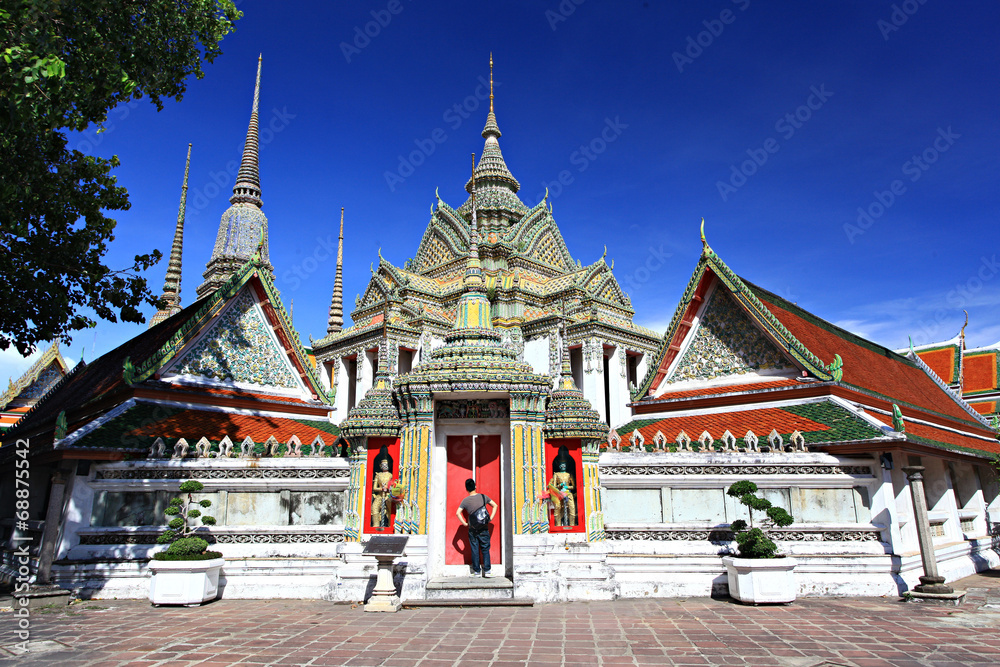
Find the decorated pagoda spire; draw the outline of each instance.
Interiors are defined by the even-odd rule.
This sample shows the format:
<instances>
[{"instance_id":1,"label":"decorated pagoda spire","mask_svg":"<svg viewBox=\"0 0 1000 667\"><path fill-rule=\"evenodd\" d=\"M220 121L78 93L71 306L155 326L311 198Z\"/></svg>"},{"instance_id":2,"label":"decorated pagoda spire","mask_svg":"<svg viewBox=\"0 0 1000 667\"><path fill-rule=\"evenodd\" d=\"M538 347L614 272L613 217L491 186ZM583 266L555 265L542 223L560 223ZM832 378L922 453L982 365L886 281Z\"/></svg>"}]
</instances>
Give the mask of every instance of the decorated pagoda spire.
<instances>
[{"instance_id":1,"label":"decorated pagoda spire","mask_svg":"<svg viewBox=\"0 0 1000 667\"><path fill-rule=\"evenodd\" d=\"M493 329L490 314L490 303L483 288L482 272L478 246L480 238L476 202L476 191L475 186L472 190L471 209L471 222L470 241L465 274L463 280L464 294L459 298L457 315L454 326L454 330L469 329ZM475 157L473 152L472 157L472 183L476 181Z\"/></svg>"},{"instance_id":2,"label":"decorated pagoda spire","mask_svg":"<svg viewBox=\"0 0 1000 667\"><path fill-rule=\"evenodd\" d=\"M343 317L342 273L343 261L343 239L344 209L342 206L341 211L334 285L329 312L327 335L341 331L344 322Z\"/></svg>"},{"instance_id":3,"label":"decorated pagoda spire","mask_svg":"<svg viewBox=\"0 0 1000 667\"><path fill-rule=\"evenodd\" d=\"M267 219L262 210L259 164L258 114L261 70L261 57L259 57L251 115L240 166L230 201L231 205L222 216L212 255L203 274L205 280L196 292L199 298L206 296L225 283L228 278L259 250L262 268L273 279L273 268L269 261L267 238Z\"/></svg>"},{"instance_id":4,"label":"decorated pagoda spire","mask_svg":"<svg viewBox=\"0 0 1000 667\"><path fill-rule=\"evenodd\" d=\"M502 136L496 120L493 102L493 62L491 53L490 60L490 108L482 134L485 141L483 152L474 172L475 179L470 179L466 185L466 191L473 195L474 183L480 197L481 215L485 215L487 219L486 223L489 229L505 221L509 223L520 219L528 209L516 195L521 185L513 176L505 163L498 140ZM462 213L468 215L471 202L471 198L458 210Z\"/></svg>"},{"instance_id":5,"label":"decorated pagoda spire","mask_svg":"<svg viewBox=\"0 0 1000 667\"><path fill-rule=\"evenodd\" d=\"M233 195L230 199L230 203L250 203L262 209L261 190L259 172L259 121L258 112L262 56L259 55L251 115L244 146L240 167L233 190Z\"/></svg>"},{"instance_id":6,"label":"decorated pagoda spire","mask_svg":"<svg viewBox=\"0 0 1000 667\"><path fill-rule=\"evenodd\" d=\"M182 258L183 240L190 161L192 144L189 142L181 191L180 201L174 236L172 245L161 298L164 302L164 306L151 319L149 324L150 328L181 310L181 294Z\"/></svg>"}]
</instances>

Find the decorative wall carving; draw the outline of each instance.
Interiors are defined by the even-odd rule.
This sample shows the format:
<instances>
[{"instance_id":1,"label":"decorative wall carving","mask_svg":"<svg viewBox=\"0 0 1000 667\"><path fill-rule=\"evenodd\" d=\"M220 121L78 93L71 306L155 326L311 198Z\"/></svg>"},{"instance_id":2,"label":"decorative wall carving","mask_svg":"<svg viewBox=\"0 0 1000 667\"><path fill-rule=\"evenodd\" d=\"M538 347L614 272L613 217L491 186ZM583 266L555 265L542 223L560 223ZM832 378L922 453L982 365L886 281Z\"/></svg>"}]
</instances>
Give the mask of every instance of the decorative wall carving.
<instances>
[{"instance_id":1,"label":"decorative wall carving","mask_svg":"<svg viewBox=\"0 0 1000 667\"><path fill-rule=\"evenodd\" d=\"M477 419L496 418L505 418L510 415L507 400L485 399L477 399L475 400L456 400L452 401L446 400L438 401L436 405L436 417L441 418Z\"/></svg>"},{"instance_id":2,"label":"decorative wall carving","mask_svg":"<svg viewBox=\"0 0 1000 667\"><path fill-rule=\"evenodd\" d=\"M209 534L200 531L196 534L212 544L293 544L316 543L340 543L346 541L343 532L321 533L308 532L282 533L261 533L249 531L238 533L225 533ZM160 532L115 531L117 532L103 532L96 534L80 534L80 545L154 545Z\"/></svg>"},{"instance_id":3,"label":"decorative wall carving","mask_svg":"<svg viewBox=\"0 0 1000 667\"><path fill-rule=\"evenodd\" d=\"M696 329L693 339L668 381L673 382L749 373L767 369L791 369L792 367L778 349L746 316L742 310L727 293L720 289L714 293Z\"/></svg>"},{"instance_id":4,"label":"decorative wall carving","mask_svg":"<svg viewBox=\"0 0 1000 667\"><path fill-rule=\"evenodd\" d=\"M823 475L836 474L872 476L872 469L868 466L832 465L663 465L613 465L600 467L600 475L736 475Z\"/></svg>"},{"instance_id":5,"label":"decorative wall carving","mask_svg":"<svg viewBox=\"0 0 1000 667\"><path fill-rule=\"evenodd\" d=\"M211 330L181 358L174 372L181 374L201 376L221 380L291 388L299 386L287 361L287 356L274 341L270 329L261 316L254 300L248 291L244 291L218 319Z\"/></svg>"},{"instance_id":6,"label":"decorative wall carving","mask_svg":"<svg viewBox=\"0 0 1000 667\"><path fill-rule=\"evenodd\" d=\"M731 542L735 538L729 529L679 529L665 528L646 530L606 529L606 539L621 541L694 541ZM794 541L829 541L880 542L880 532L876 529L870 530L795 530L787 531L773 530L769 532L777 542Z\"/></svg>"},{"instance_id":7,"label":"decorative wall carving","mask_svg":"<svg viewBox=\"0 0 1000 667\"><path fill-rule=\"evenodd\" d=\"M350 474L349 468L296 468L292 469L282 468L202 469L189 468L181 469L160 469L139 468L119 470L98 470L95 475L97 480L128 479L325 479L348 478Z\"/></svg>"}]
</instances>

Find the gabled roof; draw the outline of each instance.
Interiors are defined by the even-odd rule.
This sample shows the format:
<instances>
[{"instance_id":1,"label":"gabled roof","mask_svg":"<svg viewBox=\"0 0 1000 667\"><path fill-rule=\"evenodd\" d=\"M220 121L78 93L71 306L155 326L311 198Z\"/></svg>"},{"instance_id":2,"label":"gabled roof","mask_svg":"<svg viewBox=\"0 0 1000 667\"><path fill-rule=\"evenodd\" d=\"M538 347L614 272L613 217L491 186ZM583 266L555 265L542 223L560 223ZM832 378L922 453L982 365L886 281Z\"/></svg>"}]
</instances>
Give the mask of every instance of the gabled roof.
<instances>
[{"instance_id":1,"label":"gabled roof","mask_svg":"<svg viewBox=\"0 0 1000 667\"><path fill-rule=\"evenodd\" d=\"M70 428L81 426L108 409L120 404L133 395L138 386L158 387L157 372L184 350L185 346L211 325L229 301L236 297L245 286L258 291L265 314L304 384L312 393L312 404L319 407L332 403L332 398L321 384L296 334L266 271L262 271L259 257L255 256L213 293L193 303L175 315L145 331L84 367L78 366L4 436L5 442L20 434L43 433L52 429L60 413L65 413ZM198 392L197 387L183 387ZM215 395L209 390L207 396Z\"/></svg>"},{"instance_id":2,"label":"gabled roof","mask_svg":"<svg viewBox=\"0 0 1000 667\"><path fill-rule=\"evenodd\" d=\"M962 423L965 428L989 429L977 412L946 387L915 354L905 357L829 323L780 297L739 278L705 242L703 253L672 320L658 354L633 398L647 400L663 382L672 361L677 357L683 341L695 324L695 316L710 287L727 290L746 314L780 350L796 361L806 376L898 404L902 409L915 409ZM669 394L656 399L670 398Z\"/></svg>"},{"instance_id":3,"label":"gabled roof","mask_svg":"<svg viewBox=\"0 0 1000 667\"><path fill-rule=\"evenodd\" d=\"M775 345L812 377L824 381L841 379L841 364L835 354L829 357L830 363L825 363L795 336L768 308L751 288L724 263L706 243L702 254L668 328L660 347L645 377L632 397L636 400L652 394L666 377L670 367L681 351L683 342L694 329L696 316L710 289L718 282L716 289L725 289L754 323L768 336Z\"/></svg>"},{"instance_id":4,"label":"gabled roof","mask_svg":"<svg viewBox=\"0 0 1000 667\"><path fill-rule=\"evenodd\" d=\"M60 353L58 341L54 341L21 377L14 381L10 381L8 388L0 398L0 409L6 408L13 400L21 396L23 392L32 388L40 379L49 386L33 387L39 392L39 396L32 396L31 399L35 400L39 398L55 384L54 378L41 378L42 375L51 369L63 377L69 370L68 365Z\"/></svg>"}]
</instances>

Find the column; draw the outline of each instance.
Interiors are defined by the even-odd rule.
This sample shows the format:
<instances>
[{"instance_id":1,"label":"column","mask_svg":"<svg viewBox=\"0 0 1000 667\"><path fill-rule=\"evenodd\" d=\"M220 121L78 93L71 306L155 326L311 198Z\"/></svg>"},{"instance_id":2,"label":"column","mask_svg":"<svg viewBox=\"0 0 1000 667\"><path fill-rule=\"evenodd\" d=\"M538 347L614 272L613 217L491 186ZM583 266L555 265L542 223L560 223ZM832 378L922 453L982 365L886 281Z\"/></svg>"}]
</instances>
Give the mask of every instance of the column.
<instances>
[{"instance_id":1,"label":"column","mask_svg":"<svg viewBox=\"0 0 1000 667\"><path fill-rule=\"evenodd\" d=\"M608 369L609 374L608 383L610 414L610 425L615 426L628 422L628 418L626 405L629 401L629 395L627 385L627 364L625 348L620 345L610 353Z\"/></svg>"},{"instance_id":2,"label":"column","mask_svg":"<svg viewBox=\"0 0 1000 667\"><path fill-rule=\"evenodd\" d=\"M914 587L914 591L922 593L941 594L954 594L953 588L945 584L945 578L938 575L935 550L931 534L923 483L924 466L906 466L901 469L906 474L910 487L913 503L915 519L923 566L925 574L920 577L921 584Z\"/></svg>"},{"instance_id":3,"label":"column","mask_svg":"<svg viewBox=\"0 0 1000 667\"><path fill-rule=\"evenodd\" d=\"M60 528L62 524L62 520L66 481L66 473L56 468L51 475L51 487L41 547L39 553L39 561L36 582L43 585L50 583L50 572Z\"/></svg>"},{"instance_id":4,"label":"column","mask_svg":"<svg viewBox=\"0 0 1000 667\"><path fill-rule=\"evenodd\" d=\"M367 446L363 439L354 438L362 442L352 442L350 446L350 479L347 494L347 501L345 515L345 540L349 542L358 542L361 538L364 513L364 494L367 472Z\"/></svg>"}]
</instances>

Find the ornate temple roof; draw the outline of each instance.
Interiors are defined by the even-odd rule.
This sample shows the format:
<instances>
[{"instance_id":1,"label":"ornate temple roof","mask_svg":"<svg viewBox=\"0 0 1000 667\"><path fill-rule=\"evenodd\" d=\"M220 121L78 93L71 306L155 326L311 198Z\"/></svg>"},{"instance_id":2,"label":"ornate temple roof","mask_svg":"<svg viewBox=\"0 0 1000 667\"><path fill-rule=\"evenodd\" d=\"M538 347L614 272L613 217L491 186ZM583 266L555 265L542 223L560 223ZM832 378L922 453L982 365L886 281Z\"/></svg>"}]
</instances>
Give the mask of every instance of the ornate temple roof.
<instances>
[{"instance_id":1,"label":"ornate temple roof","mask_svg":"<svg viewBox=\"0 0 1000 667\"><path fill-rule=\"evenodd\" d=\"M52 343L22 376L15 380L11 379L7 389L0 398L0 409L4 412L0 418L0 428L7 429L12 426L68 374L69 368L59 349L59 340Z\"/></svg>"},{"instance_id":2,"label":"ornate temple roof","mask_svg":"<svg viewBox=\"0 0 1000 667\"><path fill-rule=\"evenodd\" d=\"M653 364L633 396L633 410L638 420L657 418L658 428L671 442L682 428L693 440L705 430L717 439L721 428L740 438L751 415L744 412L778 401L786 404L780 409L797 414L798 408L788 402L807 403L823 396L843 398L842 406L858 406L907 443L977 452L997 452L996 433L977 411L954 392L912 350L904 356L852 334L737 276L708 245L703 236L703 252ZM699 427L670 413L684 411L688 420L693 411L709 408L716 414L699 416ZM829 429L813 428L817 441L831 443ZM891 417L897 409L905 426L905 439ZM771 415L771 428L784 433L776 415ZM752 429L760 437L763 422ZM724 414L718 408L737 405Z\"/></svg>"},{"instance_id":3,"label":"ornate temple roof","mask_svg":"<svg viewBox=\"0 0 1000 667\"><path fill-rule=\"evenodd\" d=\"M402 397L412 393L426 393L430 391L518 391L539 396L549 392L551 382L548 376L534 373L530 364L519 360L515 351L501 343L501 334L493 327L490 302L486 295L479 252L479 234L476 201L472 205L472 221L469 247L463 281L463 293L457 303L454 327L445 337L445 344L431 352L429 361L420 364L409 373L400 376L397 381L397 392ZM401 397L401 403L410 403Z\"/></svg>"},{"instance_id":4,"label":"ornate temple roof","mask_svg":"<svg viewBox=\"0 0 1000 667\"><path fill-rule=\"evenodd\" d=\"M4 437L32 436L32 448L51 446L59 416L66 421L69 436L78 430L98 428L126 404L171 401L228 412L267 411L257 417L265 421L276 418L274 413L289 412L308 420L327 421L333 397L321 383L303 348L259 255L254 255L217 290L85 366L79 364ZM217 384L222 376L241 377L249 373L262 376L257 388L250 391ZM161 376L166 368L182 375L203 375L211 381L199 384L187 378L166 388ZM232 349L234 344L251 350L251 358L242 358ZM232 329L236 325L253 340L245 340ZM119 449L118 443L108 441L108 449Z\"/></svg>"},{"instance_id":5,"label":"ornate temple roof","mask_svg":"<svg viewBox=\"0 0 1000 667\"><path fill-rule=\"evenodd\" d=\"M206 296L219 287L259 249L263 269L273 276L273 268L269 262L267 224L267 219L262 210L262 205L259 171L258 111L259 101L261 61L259 57L252 110L240 166L230 201L231 205L222 215L212 255L203 274L205 280L197 289L198 298Z\"/></svg>"}]
</instances>

